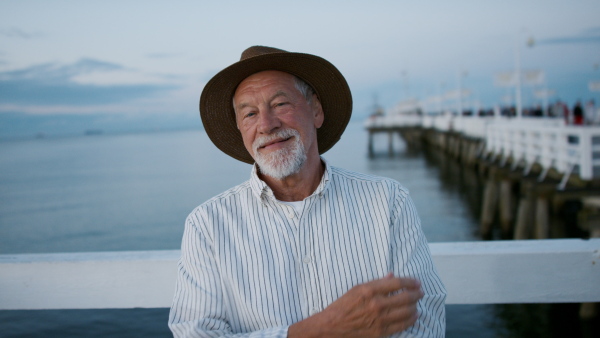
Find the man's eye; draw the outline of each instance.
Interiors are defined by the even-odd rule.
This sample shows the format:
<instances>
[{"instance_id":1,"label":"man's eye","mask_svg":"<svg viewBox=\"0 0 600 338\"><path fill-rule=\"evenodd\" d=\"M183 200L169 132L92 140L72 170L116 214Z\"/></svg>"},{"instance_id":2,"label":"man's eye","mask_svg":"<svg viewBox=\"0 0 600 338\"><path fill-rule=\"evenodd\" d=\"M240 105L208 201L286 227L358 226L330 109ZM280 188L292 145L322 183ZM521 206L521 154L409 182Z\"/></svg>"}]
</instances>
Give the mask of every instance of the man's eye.
<instances>
[{"instance_id":1,"label":"man's eye","mask_svg":"<svg viewBox=\"0 0 600 338\"><path fill-rule=\"evenodd\" d=\"M278 102L280 103L276 103L275 106L276 107L278 107L283 106L287 104L287 102Z\"/></svg>"},{"instance_id":2,"label":"man's eye","mask_svg":"<svg viewBox=\"0 0 600 338\"><path fill-rule=\"evenodd\" d=\"M250 112L246 114L245 117L251 117L257 114L254 112Z\"/></svg>"}]
</instances>

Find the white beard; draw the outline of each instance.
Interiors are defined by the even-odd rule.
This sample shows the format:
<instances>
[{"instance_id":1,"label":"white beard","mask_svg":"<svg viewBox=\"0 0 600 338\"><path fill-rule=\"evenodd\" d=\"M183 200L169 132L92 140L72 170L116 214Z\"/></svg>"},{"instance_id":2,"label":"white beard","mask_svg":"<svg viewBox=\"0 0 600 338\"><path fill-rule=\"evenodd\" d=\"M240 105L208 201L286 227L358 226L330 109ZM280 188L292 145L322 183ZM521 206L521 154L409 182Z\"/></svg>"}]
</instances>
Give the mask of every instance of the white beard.
<instances>
[{"instance_id":1,"label":"white beard","mask_svg":"<svg viewBox=\"0 0 600 338\"><path fill-rule=\"evenodd\" d=\"M298 173L304 164L307 158L304 146L300 139L300 134L295 129L284 129L272 134L256 139L253 144L254 158L261 173L270 177L281 180L294 174ZM263 155L258 150L261 146L279 138L287 139L287 138L294 137L293 143L288 146Z\"/></svg>"}]
</instances>

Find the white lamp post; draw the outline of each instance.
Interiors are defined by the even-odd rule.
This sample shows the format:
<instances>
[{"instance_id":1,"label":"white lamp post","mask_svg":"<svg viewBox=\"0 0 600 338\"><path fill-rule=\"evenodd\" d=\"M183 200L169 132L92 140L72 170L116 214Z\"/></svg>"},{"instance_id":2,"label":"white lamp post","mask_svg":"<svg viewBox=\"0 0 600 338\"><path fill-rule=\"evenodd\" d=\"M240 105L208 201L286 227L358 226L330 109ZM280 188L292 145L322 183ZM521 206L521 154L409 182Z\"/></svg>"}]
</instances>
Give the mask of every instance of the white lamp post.
<instances>
[{"instance_id":1,"label":"white lamp post","mask_svg":"<svg viewBox=\"0 0 600 338\"><path fill-rule=\"evenodd\" d=\"M515 50L515 75L516 79L515 92L515 96L516 112L517 118L522 118L522 98L521 94L522 78L521 64L520 45L520 41L521 34L517 35ZM527 46L531 48L534 44L534 39L530 36L527 41Z\"/></svg>"}]
</instances>

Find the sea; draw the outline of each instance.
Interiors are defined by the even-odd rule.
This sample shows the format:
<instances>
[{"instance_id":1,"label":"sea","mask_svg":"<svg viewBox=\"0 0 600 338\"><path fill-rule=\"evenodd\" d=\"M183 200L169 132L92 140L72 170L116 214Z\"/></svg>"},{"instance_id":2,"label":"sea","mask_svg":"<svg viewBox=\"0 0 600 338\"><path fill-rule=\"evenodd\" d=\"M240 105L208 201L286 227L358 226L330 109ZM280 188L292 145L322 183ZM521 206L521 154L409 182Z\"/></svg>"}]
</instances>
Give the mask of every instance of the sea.
<instances>
[{"instance_id":1,"label":"sea","mask_svg":"<svg viewBox=\"0 0 600 338\"><path fill-rule=\"evenodd\" d=\"M222 154L211 142L203 130L190 130L111 134L107 133L64 137L49 137L0 141L0 254L81 252L179 249L186 216L198 205L215 195L248 179L251 167ZM375 156L369 156L367 150L368 135L361 122L351 122L339 143L322 156L332 165L395 179L408 188L421 217L423 230L430 243L482 240L478 232L482 183L477 174L436 150L408 148L399 137L394 139L394 153L388 154L388 136L375 137ZM0 337L171 337L167 324L169 308L151 309L31 310L0 310ZM585 337L577 319L578 304L490 304L486 305L447 305L447 337Z\"/></svg>"}]
</instances>

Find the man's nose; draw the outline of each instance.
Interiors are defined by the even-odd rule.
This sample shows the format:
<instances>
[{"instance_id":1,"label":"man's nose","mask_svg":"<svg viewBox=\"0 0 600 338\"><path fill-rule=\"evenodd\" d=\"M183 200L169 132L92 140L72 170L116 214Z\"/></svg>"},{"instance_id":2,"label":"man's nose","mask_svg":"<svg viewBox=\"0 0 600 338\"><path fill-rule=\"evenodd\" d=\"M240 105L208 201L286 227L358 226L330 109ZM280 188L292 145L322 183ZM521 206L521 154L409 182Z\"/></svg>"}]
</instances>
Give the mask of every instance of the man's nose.
<instances>
[{"instance_id":1,"label":"man's nose","mask_svg":"<svg viewBox=\"0 0 600 338\"><path fill-rule=\"evenodd\" d=\"M271 110L267 109L259 114L259 122L258 131L263 134L269 134L273 132L273 131L281 126L281 122L279 119Z\"/></svg>"}]
</instances>

